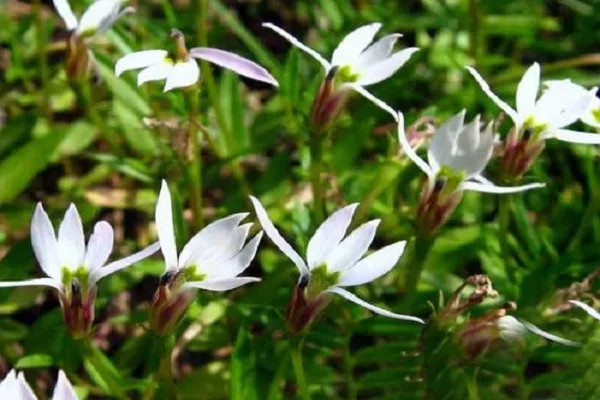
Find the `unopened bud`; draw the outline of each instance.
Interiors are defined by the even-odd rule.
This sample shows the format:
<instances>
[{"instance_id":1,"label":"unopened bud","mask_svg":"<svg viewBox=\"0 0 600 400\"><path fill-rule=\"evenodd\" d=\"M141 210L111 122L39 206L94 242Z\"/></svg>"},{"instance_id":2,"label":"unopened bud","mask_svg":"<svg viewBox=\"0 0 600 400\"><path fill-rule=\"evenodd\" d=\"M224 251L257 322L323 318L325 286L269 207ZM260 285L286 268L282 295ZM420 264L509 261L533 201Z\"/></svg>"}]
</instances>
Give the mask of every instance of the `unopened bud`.
<instances>
[{"instance_id":1,"label":"unopened bud","mask_svg":"<svg viewBox=\"0 0 600 400\"><path fill-rule=\"evenodd\" d=\"M333 66L328 73L321 85L313 102L311 113L311 124L315 130L322 131L328 128L337 118L341 112L344 106L348 96L349 90L345 88L337 88L336 84L339 67Z\"/></svg>"},{"instance_id":2,"label":"unopened bud","mask_svg":"<svg viewBox=\"0 0 600 400\"><path fill-rule=\"evenodd\" d=\"M90 76L93 70L93 56L86 43L84 38L74 33L73 33L67 41L67 52L65 60L65 68L67 76L71 82L78 83L90 78Z\"/></svg>"}]
</instances>

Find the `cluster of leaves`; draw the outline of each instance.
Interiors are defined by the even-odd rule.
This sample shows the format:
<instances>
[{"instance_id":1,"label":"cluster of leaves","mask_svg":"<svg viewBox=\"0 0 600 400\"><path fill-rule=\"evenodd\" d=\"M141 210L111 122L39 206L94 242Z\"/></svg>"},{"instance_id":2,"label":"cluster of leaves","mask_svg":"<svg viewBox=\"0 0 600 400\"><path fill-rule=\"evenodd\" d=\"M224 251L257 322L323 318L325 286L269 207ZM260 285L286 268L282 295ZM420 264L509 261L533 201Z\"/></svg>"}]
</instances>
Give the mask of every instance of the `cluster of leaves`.
<instances>
[{"instance_id":1,"label":"cluster of leaves","mask_svg":"<svg viewBox=\"0 0 600 400\"><path fill-rule=\"evenodd\" d=\"M404 44L423 48L395 78L373 88L376 95L404 111L409 122L425 115L441 121L463 108L493 116L496 112L462 68L476 63L502 95L512 92L525 67L534 59L543 63L545 78L573 78L586 86L598 85L600 1L440 0L406 1L299 0L283 7L278 1L246 2L212 0L209 9L209 44L248 56L270 69L282 85L278 95L226 72L203 81L201 122L213 146L203 148L204 203L207 219L247 210L246 195L250 191L264 201L277 225L298 243L315 230L310 211L306 117L321 78L318 66L259 25L268 20L288 28L327 55L344 34L367 21L382 21L386 32L402 32ZM103 216L116 226L122 254L153 240L150 223L161 177L165 177L182 191L173 197L183 199L190 188L180 170L186 155L186 106L181 93L162 94L160 85L137 89L131 75L117 80L111 70L118 55L169 45L169 28L179 27L192 43L201 22L197 1L152 1L114 27L95 49L101 83L94 88L94 108L78 103L62 66L64 35L51 7L40 1L7 0L0 13L0 255L0 280L23 279L38 274L26 229L35 203L40 200L58 217L70 201L77 203L86 225ZM600 329L580 312L555 313L563 301L560 290L582 281L598 268L600 231L597 149L551 142L531 173L548 187L513 198L510 231L499 231L495 197L468 193L428 255L412 314L427 316L442 294L450 294L465 277L474 273L487 273L504 299L518 302L520 315L565 337L585 342L578 350L537 342L523 351L492 353L485 357L478 375L481 399L572 395L577 387L583 399L598 397ZM146 391L155 341L145 333L147 306L164 265L155 258L102 282L97 303L99 325L94 335L95 347L80 348L65 332L56 298L30 288L0 291L0 359L43 380L49 378L48 368L59 367L82 378L73 382L92 398ZM183 398L277 399L295 394L286 340L282 340L284 308L296 279L294 267L270 246L265 246L248 275L263 277L263 282L226 295L201 294L178 329L175 346L178 395ZM333 303L306 338L304 364L312 391L324 398L419 398L431 386L437 398L464 398L470 378L456 373L464 367L447 363L448 357L434 358L440 381L421 382L422 358L416 353L420 327L371 316L356 307ZM375 196L369 216L383 219L378 237L386 243L411 236L411 220L421 184L417 168L404 159L398 162L395 129L388 116L356 97L329 140L326 160L330 173L329 209ZM400 309L402 272L397 270L359 292L362 297ZM179 220L176 230L182 242L190 236L189 225ZM509 254L501 253L502 239L508 241Z\"/></svg>"}]
</instances>

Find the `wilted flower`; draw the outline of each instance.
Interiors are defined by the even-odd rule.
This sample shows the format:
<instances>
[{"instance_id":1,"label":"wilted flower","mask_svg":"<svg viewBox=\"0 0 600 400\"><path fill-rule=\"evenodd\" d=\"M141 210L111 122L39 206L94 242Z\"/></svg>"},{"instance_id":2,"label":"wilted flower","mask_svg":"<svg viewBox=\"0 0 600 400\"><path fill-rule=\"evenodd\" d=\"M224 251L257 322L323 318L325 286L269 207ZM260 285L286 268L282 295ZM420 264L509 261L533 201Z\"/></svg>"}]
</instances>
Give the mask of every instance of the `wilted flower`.
<instances>
[{"instance_id":1,"label":"wilted flower","mask_svg":"<svg viewBox=\"0 0 600 400\"><path fill-rule=\"evenodd\" d=\"M402 241L387 246L363 258L373 240L380 221L375 220L365 223L346 236L347 230L357 206L353 204L338 210L322 223L310 240L307 249L307 262L287 243L274 226L259 200L251 196L257 216L265 232L277 247L295 264L301 274L287 311L287 318L290 329L295 332L300 332L306 329L331 300L331 294L337 294L373 312L387 317L424 323L421 319L412 316L396 314L366 302L343 288L369 283L391 270L396 264L404 250L406 242Z\"/></svg>"},{"instance_id":2,"label":"wilted flower","mask_svg":"<svg viewBox=\"0 0 600 400\"><path fill-rule=\"evenodd\" d=\"M167 334L174 327L196 295L197 289L221 292L233 289L251 282L258 282L259 278L238 276L249 266L255 255L263 233L259 233L244 246L251 224L238 225L249 213L234 214L211 223L195 235L184 247L178 257L173 224L171 197L167 183L163 180L156 208L156 224L162 252L165 260L166 270L154 295L151 312L151 326L158 334Z\"/></svg>"},{"instance_id":3,"label":"wilted flower","mask_svg":"<svg viewBox=\"0 0 600 400\"><path fill-rule=\"evenodd\" d=\"M600 312L599 312L587 304L580 301L574 300L570 300L569 302L574 305L582 309L588 314L592 317L598 320L600 320Z\"/></svg>"},{"instance_id":4,"label":"wilted flower","mask_svg":"<svg viewBox=\"0 0 600 400\"><path fill-rule=\"evenodd\" d=\"M392 53L393 48L398 38L403 35L395 33L388 35L373 43L374 38L381 27L382 23L374 23L363 26L346 35L334 51L330 62L287 32L271 23L264 23L263 26L269 28L283 37L296 47L310 55L321 64L326 73L326 77L320 88L313 104L312 113L312 124L319 128L327 126L339 113L347 97L348 89L352 89L365 96L370 98L369 92L363 87L383 81L392 76L419 48L407 48L398 52Z\"/></svg>"},{"instance_id":5,"label":"wilted flower","mask_svg":"<svg viewBox=\"0 0 600 400\"><path fill-rule=\"evenodd\" d=\"M166 80L164 91L169 91L175 88L186 87L194 84L200 79L200 69L195 59L205 60L230 70L240 75L248 78L278 86L276 79L265 69L259 65L236 54L215 48L201 47L194 48L188 51L183 34L178 29L172 29L172 35L177 41L177 50L175 55L171 55L165 50L150 50L131 53L119 59L115 66L115 75L120 76L124 71L142 69L138 76L138 85L151 81Z\"/></svg>"},{"instance_id":6,"label":"wilted flower","mask_svg":"<svg viewBox=\"0 0 600 400\"><path fill-rule=\"evenodd\" d=\"M155 243L139 252L117 261L106 264L113 247L113 229L107 222L103 221L97 223L86 247L83 229L79 213L73 204L69 207L61 223L57 237L51 222L42 205L38 202L31 224L31 241L36 258L47 277L13 282L0 282L0 287L45 286L55 288L58 292L67 328L72 335L77 338L85 337L89 333L94 317L94 303L97 289L96 284L100 279L125 268L155 253L159 248L159 243Z\"/></svg>"},{"instance_id":7,"label":"wilted flower","mask_svg":"<svg viewBox=\"0 0 600 400\"><path fill-rule=\"evenodd\" d=\"M29 385L26 381L22 372L17 373L12 369L0 383L0 399L21 400L37 400L37 397ZM62 370L60 370L52 398L54 400L78 400L78 397L71 384Z\"/></svg>"}]
</instances>

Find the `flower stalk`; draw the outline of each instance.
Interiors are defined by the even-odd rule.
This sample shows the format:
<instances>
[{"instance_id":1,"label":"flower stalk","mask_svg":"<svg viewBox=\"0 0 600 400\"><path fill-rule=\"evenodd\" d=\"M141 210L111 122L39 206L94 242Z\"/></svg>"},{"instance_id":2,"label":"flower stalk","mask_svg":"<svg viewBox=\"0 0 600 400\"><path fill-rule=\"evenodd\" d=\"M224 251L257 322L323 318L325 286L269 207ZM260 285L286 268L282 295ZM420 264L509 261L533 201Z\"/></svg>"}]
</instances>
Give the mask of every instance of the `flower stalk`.
<instances>
[{"instance_id":1,"label":"flower stalk","mask_svg":"<svg viewBox=\"0 0 600 400\"><path fill-rule=\"evenodd\" d=\"M188 175L191 185L189 196L190 203L192 208L193 216L193 224L195 229L198 230L202 228L203 224L202 183L202 149L199 135L196 128L196 120L198 119L199 97L199 88L195 86L188 91L188 128L189 156Z\"/></svg>"},{"instance_id":2,"label":"flower stalk","mask_svg":"<svg viewBox=\"0 0 600 400\"><path fill-rule=\"evenodd\" d=\"M302 352L304 338L298 338L300 339L290 340L290 351L291 359L296 379L297 388L299 393L302 400L311 400L311 396L309 391L308 384L306 379L303 365Z\"/></svg>"},{"instance_id":3,"label":"flower stalk","mask_svg":"<svg viewBox=\"0 0 600 400\"><path fill-rule=\"evenodd\" d=\"M431 236L417 236L412 239L404 256L401 260L401 267L406 267L406 273L404 283L404 291L403 310L410 310L417 296L417 288L427 256L435 241L435 237Z\"/></svg>"}]
</instances>

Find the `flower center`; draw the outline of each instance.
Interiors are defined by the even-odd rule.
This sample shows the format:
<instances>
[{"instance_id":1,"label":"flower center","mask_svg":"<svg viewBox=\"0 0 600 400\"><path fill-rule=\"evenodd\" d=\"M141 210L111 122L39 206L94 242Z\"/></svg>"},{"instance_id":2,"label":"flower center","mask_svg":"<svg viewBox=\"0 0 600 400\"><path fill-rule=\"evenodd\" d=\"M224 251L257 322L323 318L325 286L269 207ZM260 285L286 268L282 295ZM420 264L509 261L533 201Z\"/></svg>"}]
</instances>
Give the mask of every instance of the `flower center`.
<instances>
[{"instance_id":1,"label":"flower center","mask_svg":"<svg viewBox=\"0 0 600 400\"><path fill-rule=\"evenodd\" d=\"M524 123L522 127L520 132L523 139L527 141L534 139L539 139L542 134L549 126L545 123L536 122L533 117L529 117Z\"/></svg>"},{"instance_id":2,"label":"flower center","mask_svg":"<svg viewBox=\"0 0 600 400\"><path fill-rule=\"evenodd\" d=\"M306 289L308 298L312 298L318 295L325 290L334 285L339 281L340 273L338 272L333 272L333 273L329 271L326 264L322 264L317 267L311 271L310 281Z\"/></svg>"},{"instance_id":3,"label":"flower center","mask_svg":"<svg viewBox=\"0 0 600 400\"><path fill-rule=\"evenodd\" d=\"M456 191L459 187L466 177L466 172L461 170L453 170L450 166L446 165L442 165L436 177L435 184L435 190L440 193L441 196L448 195Z\"/></svg>"},{"instance_id":4,"label":"flower center","mask_svg":"<svg viewBox=\"0 0 600 400\"><path fill-rule=\"evenodd\" d=\"M335 79L338 84L357 82L360 74L354 73L349 65L343 65L345 66L338 67L336 72Z\"/></svg>"},{"instance_id":5,"label":"flower center","mask_svg":"<svg viewBox=\"0 0 600 400\"><path fill-rule=\"evenodd\" d=\"M600 122L600 108L597 108L592 111L592 114L594 118L597 122Z\"/></svg>"},{"instance_id":6,"label":"flower center","mask_svg":"<svg viewBox=\"0 0 600 400\"><path fill-rule=\"evenodd\" d=\"M75 271L71 270L64 266L61 269L62 283L65 291L73 295L80 295L87 292L89 288L89 273L87 269L83 266L78 267Z\"/></svg>"}]
</instances>

